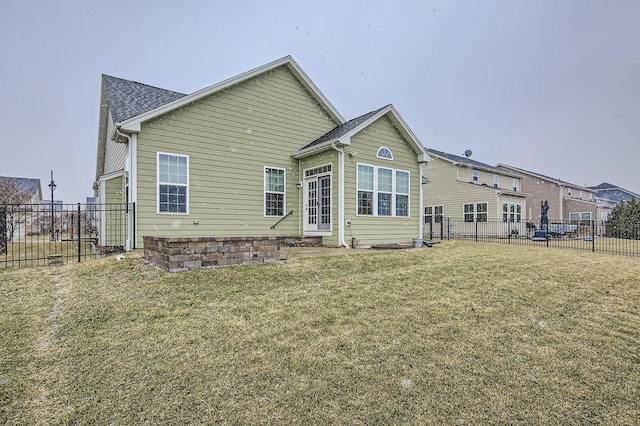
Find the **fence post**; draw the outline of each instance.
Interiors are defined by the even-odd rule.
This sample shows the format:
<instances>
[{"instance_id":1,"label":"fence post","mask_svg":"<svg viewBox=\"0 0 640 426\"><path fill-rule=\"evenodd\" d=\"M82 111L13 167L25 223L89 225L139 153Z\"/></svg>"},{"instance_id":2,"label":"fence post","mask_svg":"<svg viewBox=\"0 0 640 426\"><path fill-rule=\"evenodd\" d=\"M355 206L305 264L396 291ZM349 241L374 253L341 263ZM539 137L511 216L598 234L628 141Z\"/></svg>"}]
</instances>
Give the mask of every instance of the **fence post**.
<instances>
[{"instance_id":1,"label":"fence post","mask_svg":"<svg viewBox=\"0 0 640 426\"><path fill-rule=\"evenodd\" d=\"M595 252L595 221L592 221L592 252Z\"/></svg>"},{"instance_id":2,"label":"fence post","mask_svg":"<svg viewBox=\"0 0 640 426\"><path fill-rule=\"evenodd\" d=\"M476 217L475 222L475 241L477 244L478 240L478 222Z\"/></svg>"},{"instance_id":3,"label":"fence post","mask_svg":"<svg viewBox=\"0 0 640 426\"><path fill-rule=\"evenodd\" d=\"M447 240L450 240L450 218L447 218Z\"/></svg>"},{"instance_id":4,"label":"fence post","mask_svg":"<svg viewBox=\"0 0 640 426\"><path fill-rule=\"evenodd\" d=\"M6 205L1 205L0 208L0 254L6 254L7 250L7 234L6 211Z\"/></svg>"},{"instance_id":5,"label":"fence post","mask_svg":"<svg viewBox=\"0 0 640 426\"><path fill-rule=\"evenodd\" d=\"M80 217L81 211L81 206L79 202L77 205L77 237L78 259L78 263L82 262L81 261L81 215Z\"/></svg>"}]
</instances>

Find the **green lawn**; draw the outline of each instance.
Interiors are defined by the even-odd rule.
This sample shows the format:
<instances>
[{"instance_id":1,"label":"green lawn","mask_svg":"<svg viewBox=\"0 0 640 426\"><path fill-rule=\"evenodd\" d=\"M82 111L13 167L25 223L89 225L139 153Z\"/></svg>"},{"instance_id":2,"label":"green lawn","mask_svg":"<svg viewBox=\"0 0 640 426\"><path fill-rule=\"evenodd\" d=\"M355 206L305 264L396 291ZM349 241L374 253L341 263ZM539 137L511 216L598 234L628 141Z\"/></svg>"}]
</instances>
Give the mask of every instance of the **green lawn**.
<instances>
[{"instance_id":1,"label":"green lawn","mask_svg":"<svg viewBox=\"0 0 640 426\"><path fill-rule=\"evenodd\" d=\"M528 247L452 242L444 242L431 248L296 259L287 262L196 271L174 275L162 273L130 253L123 262L110 258L57 267L0 270L0 423L17 424L375 424L638 424L640 420L640 258Z\"/></svg>"}]
</instances>

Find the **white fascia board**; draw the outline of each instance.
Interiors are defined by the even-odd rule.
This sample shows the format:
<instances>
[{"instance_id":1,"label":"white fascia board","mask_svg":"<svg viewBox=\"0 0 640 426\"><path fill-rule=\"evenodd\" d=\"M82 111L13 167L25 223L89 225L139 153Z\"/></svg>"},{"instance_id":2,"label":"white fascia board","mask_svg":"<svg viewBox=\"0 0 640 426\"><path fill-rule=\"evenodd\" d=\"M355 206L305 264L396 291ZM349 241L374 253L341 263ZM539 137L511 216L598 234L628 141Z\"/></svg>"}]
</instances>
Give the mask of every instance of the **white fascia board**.
<instances>
[{"instance_id":1,"label":"white fascia board","mask_svg":"<svg viewBox=\"0 0 640 426\"><path fill-rule=\"evenodd\" d=\"M308 87L311 93L326 109L332 117L332 119L340 124L344 123L344 119L328 100L295 62L290 55L280 59L241 74L197 91L160 107L124 121L119 124L122 131L139 132L141 123L176 109L217 92L262 74L266 72L284 65L288 66L304 85Z\"/></svg>"},{"instance_id":2,"label":"white fascia board","mask_svg":"<svg viewBox=\"0 0 640 426\"><path fill-rule=\"evenodd\" d=\"M335 138L307 148L297 151L290 155L295 159L301 159L313 154L317 153L329 148L334 144L339 147L350 146L350 138L343 136L339 138Z\"/></svg>"}]
</instances>

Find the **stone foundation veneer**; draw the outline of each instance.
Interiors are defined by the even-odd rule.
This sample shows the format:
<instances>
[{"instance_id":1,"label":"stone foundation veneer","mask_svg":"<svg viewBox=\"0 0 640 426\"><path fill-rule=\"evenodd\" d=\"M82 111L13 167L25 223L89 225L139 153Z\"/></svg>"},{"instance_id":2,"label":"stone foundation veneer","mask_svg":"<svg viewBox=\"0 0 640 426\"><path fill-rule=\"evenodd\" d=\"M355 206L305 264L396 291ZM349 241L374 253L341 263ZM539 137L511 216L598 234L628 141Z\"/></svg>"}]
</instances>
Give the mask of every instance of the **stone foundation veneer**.
<instances>
[{"instance_id":1,"label":"stone foundation veneer","mask_svg":"<svg viewBox=\"0 0 640 426\"><path fill-rule=\"evenodd\" d=\"M164 237L144 236L144 256L145 260L163 270L170 272L179 272L193 269L267 262L279 260L282 246L288 249L287 243L293 242L297 245L314 246L321 246L321 238L284 237L280 236L256 237Z\"/></svg>"}]
</instances>

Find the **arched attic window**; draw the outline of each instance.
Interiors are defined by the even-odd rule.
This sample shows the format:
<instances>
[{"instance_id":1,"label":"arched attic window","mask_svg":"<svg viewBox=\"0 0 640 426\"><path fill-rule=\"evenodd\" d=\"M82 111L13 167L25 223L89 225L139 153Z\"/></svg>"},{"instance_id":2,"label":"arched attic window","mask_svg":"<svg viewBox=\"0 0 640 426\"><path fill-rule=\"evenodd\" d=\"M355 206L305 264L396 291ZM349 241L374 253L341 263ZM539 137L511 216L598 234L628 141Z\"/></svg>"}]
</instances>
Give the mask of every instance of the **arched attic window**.
<instances>
[{"instance_id":1,"label":"arched attic window","mask_svg":"<svg viewBox=\"0 0 640 426\"><path fill-rule=\"evenodd\" d=\"M376 156L378 158L393 160L393 156L390 150L386 147L382 147L378 149Z\"/></svg>"}]
</instances>

